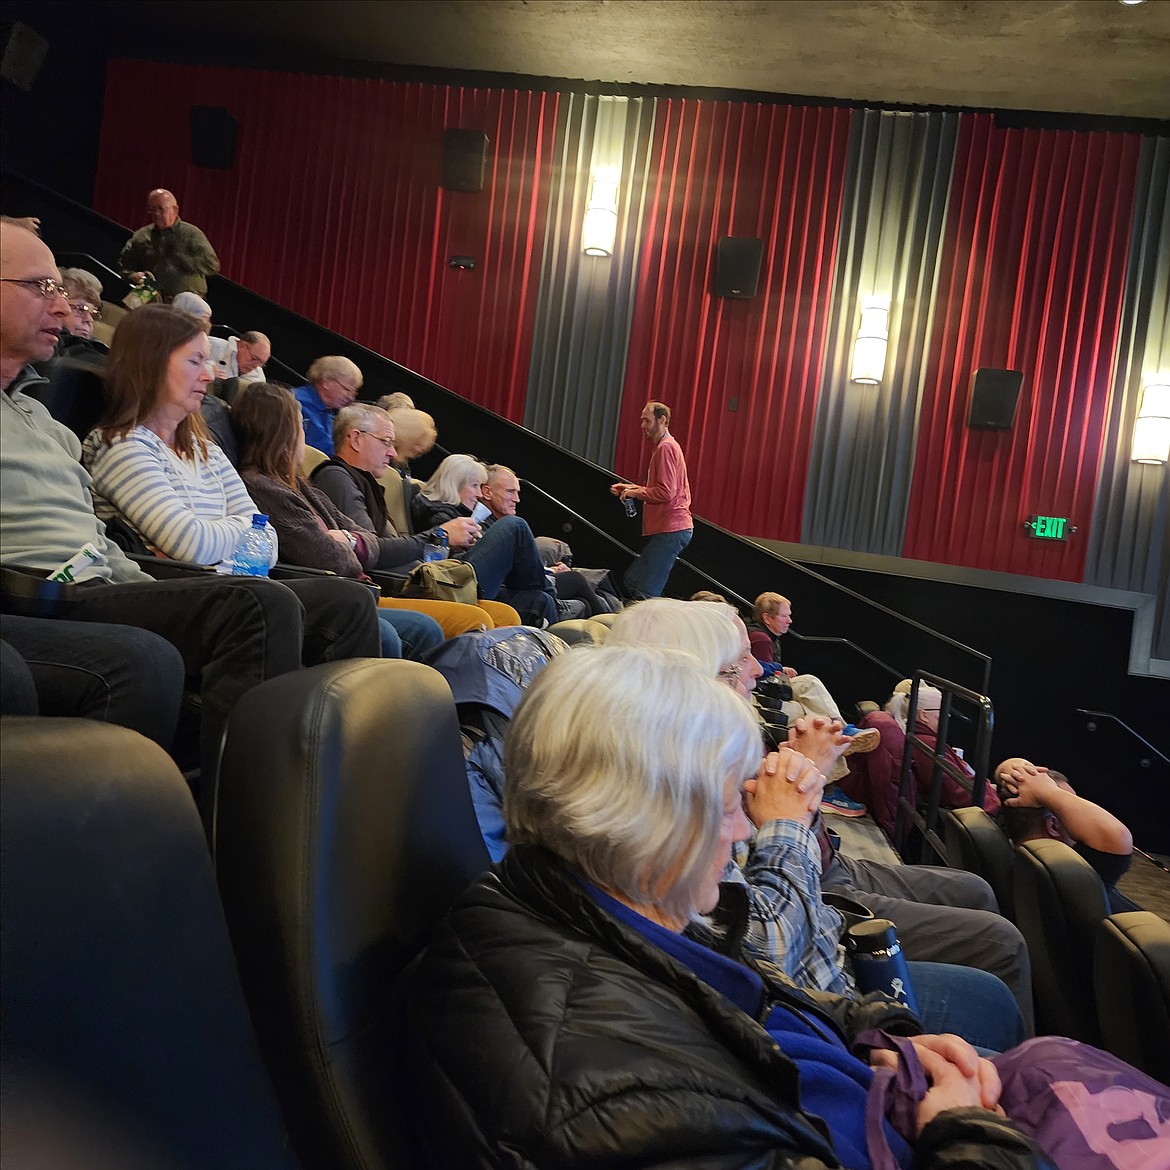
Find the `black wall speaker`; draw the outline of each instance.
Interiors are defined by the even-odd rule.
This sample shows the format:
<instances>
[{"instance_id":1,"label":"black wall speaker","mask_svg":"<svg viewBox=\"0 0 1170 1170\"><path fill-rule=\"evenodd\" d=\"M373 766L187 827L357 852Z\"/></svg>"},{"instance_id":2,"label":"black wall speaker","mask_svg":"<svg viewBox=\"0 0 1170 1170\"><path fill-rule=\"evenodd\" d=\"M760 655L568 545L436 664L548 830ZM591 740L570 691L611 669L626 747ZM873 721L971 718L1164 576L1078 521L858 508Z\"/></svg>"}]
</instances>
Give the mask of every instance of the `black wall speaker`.
<instances>
[{"instance_id":1,"label":"black wall speaker","mask_svg":"<svg viewBox=\"0 0 1170 1170\"><path fill-rule=\"evenodd\" d=\"M464 192L481 192L486 183L487 159L489 141L487 135L479 131L460 129L447 129L444 134L444 146L442 176L442 186L447 189Z\"/></svg>"},{"instance_id":2,"label":"black wall speaker","mask_svg":"<svg viewBox=\"0 0 1170 1170\"><path fill-rule=\"evenodd\" d=\"M763 241L757 238L723 237L717 241L714 292L716 296L748 299L756 296L761 265Z\"/></svg>"},{"instance_id":3,"label":"black wall speaker","mask_svg":"<svg viewBox=\"0 0 1170 1170\"><path fill-rule=\"evenodd\" d=\"M973 429L1009 430L1013 427L1023 375L1020 371L1000 369L978 369L972 378L967 426Z\"/></svg>"},{"instance_id":4,"label":"black wall speaker","mask_svg":"<svg viewBox=\"0 0 1170 1170\"><path fill-rule=\"evenodd\" d=\"M235 164L237 129L236 119L224 107L192 106L190 110L190 148L192 164L201 167L231 170Z\"/></svg>"}]
</instances>

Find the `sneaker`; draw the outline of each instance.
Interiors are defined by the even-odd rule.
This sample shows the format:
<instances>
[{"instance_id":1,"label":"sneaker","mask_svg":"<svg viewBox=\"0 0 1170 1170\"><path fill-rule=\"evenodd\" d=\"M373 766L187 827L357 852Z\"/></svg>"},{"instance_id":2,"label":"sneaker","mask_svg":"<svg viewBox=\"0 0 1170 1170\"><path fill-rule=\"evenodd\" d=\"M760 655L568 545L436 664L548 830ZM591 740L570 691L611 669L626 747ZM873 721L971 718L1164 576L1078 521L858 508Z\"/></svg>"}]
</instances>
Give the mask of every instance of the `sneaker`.
<instances>
[{"instance_id":1,"label":"sneaker","mask_svg":"<svg viewBox=\"0 0 1170 1170\"><path fill-rule=\"evenodd\" d=\"M862 754L870 752L877 748L881 739L880 731L876 728L859 728L853 724L847 724L843 730L843 734L850 737L850 742L843 754L846 756L854 754Z\"/></svg>"},{"instance_id":2,"label":"sneaker","mask_svg":"<svg viewBox=\"0 0 1170 1170\"><path fill-rule=\"evenodd\" d=\"M822 813L852 818L862 817L866 815L867 810L864 804L850 800L839 788L835 788L831 791L823 795L820 807Z\"/></svg>"}]
</instances>

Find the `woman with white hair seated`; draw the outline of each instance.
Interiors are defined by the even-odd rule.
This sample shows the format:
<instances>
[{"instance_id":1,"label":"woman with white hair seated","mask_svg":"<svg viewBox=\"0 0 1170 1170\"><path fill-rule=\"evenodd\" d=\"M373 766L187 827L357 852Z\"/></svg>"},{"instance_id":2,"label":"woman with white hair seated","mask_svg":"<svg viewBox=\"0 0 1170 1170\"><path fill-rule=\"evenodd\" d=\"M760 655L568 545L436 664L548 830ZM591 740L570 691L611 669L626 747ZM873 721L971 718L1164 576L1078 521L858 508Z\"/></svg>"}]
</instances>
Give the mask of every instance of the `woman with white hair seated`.
<instances>
[{"instance_id":1,"label":"woman with white hair seated","mask_svg":"<svg viewBox=\"0 0 1170 1170\"><path fill-rule=\"evenodd\" d=\"M751 831L746 818L765 786L807 780L813 766L786 747L772 759L778 776L759 768L763 742L747 705L685 654L660 648L583 647L553 661L528 690L512 723L505 750L507 857L460 896L405 982L392 1060L408 1069L405 1106L428 1166L680 1167L871 1167L880 1148L900 1167L990 1166L1003 1170L1048 1166L1029 1138L994 1112L1000 1086L993 1068L956 1037L923 1037L916 1018L892 1001L806 995L767 968L708 947L704 916L715 908L732 845ZM867 1111L874 1074L858 1035L873 1026L912 1040L930 1085L898 1127Z\"/></svg>"},{"instance_id":2,"label":"woman with white hair seated","mask_svg":"<svg viewBox=\"0 0 1170 1170\"><path fill-rule=\"evenodd\" d=\"M818 774L805 793L790 785L771 789L769 801L757 800L751 848L740 849L724 877L747 892L747 908L742 946L757 959L776 964L797 986L854 997L860 993L843 945L844 917L822 897L819 797L832 764L848 746L840 723L818 718L798 719L790 733L790 746L813 760ZM747 700L760 672L744 622L730 605L658 598L645 600L623 611L613 623L605 644L669 647L686 651L702 665L704 672L722 681ZM928 1031L951 1032L988 1051L1002 1051L1020 1042L1025 1034L1019 1010L1004 981L984 971L951 963L911 961L907 964L922 1020Z\"/></svg>"},{"instance_id":3,"label":"woman with white hair seated","mask_svg":"<svg viewBox=\"0 0 1170 1170\"><path fill-rule=\"evenodd\" d=\"M555 590L546 575L531 529L523 519L510 515L495 520L487 529L480 526L490 511L484 506L476 512L487 477L486 466L468 454L448 454L411 503L412 521L416 532L428 531L460 517L472 519L471 545L451 554L474 566L481 596L510 604L520 613L525 623L538 626L558 620Z\"/></svg>"},{"instance_id":4,"label":"woman with white hair seated","mask_svg":"<svg viewBox=\"0 0 1170 1170\"><path fill-rule=\"evenodd\" d=\"M94 322L100 320L103 288L97 277L88 271L77 268L62 268L60 272L62 284L65 288L71 313L65 322L65 330L60 339L59 352L64 353L72 348L70 342L88 343L93 352L108 353L108 346L93 340Z\"/></svg>"}]
</instances>

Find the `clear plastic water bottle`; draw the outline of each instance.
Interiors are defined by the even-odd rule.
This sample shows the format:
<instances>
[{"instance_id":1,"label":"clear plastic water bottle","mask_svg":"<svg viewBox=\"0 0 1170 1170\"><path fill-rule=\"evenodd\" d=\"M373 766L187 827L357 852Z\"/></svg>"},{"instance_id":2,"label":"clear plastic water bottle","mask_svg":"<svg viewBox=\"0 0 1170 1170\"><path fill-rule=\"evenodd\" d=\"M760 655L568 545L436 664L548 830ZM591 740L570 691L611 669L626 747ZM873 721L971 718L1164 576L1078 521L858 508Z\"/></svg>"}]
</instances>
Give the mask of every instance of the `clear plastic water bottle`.
<instances>
[{"instance_id":1,"label":"clear plastic water bottle","mask_svg":"<svg viewBox=\"0 0 1170 1170\"><path fill-rule=\"evenodd\" d=\"M253 514L252 525L242 536L233 555L232 568L232 575L242 576L265 577L269 575L272 547L267 529L268 517L263 514Z\"/></svg>"},{"instance_id":2,"label":"clear plastic water bottle","mask_svg":"<svg viewBox=\"0 0 1170 1170\"><path fill-rule=\"evenodd\" d=\"M623 502L626 515L630 518L636 518L638 513L635 500L631 497L626 497Z\"/></svg>"},{"instance_id":3,"label":"clear plastic water bottle","mask_svg":"<svg viewBox=\"0 0 1170 1170\"><path fill-rule=\"evenodd\" d=\"M446 532L442 528L438 528L429 534L428 541L423 558L424 562L436 561L446 559L449 555L449 546Z\"/></svg>"}]
</instances>

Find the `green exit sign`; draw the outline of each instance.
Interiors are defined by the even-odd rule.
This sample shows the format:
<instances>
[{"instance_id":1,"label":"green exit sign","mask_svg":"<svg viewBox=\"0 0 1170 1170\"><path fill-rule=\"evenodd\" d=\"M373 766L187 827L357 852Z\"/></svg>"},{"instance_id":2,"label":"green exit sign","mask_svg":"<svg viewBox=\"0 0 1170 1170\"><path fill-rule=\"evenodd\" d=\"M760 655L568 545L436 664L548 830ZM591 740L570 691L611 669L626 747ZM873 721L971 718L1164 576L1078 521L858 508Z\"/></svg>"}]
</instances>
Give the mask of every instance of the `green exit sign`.
<instances>
[{"instance_id":1,"label":"green exit sign","mask_svg":"<svg viewBox=\"0 0 1170 1170\"><path fill-rule=\"evenodd\" d=\"M1068 518L1038 515L1031 517L1023 523L1024 529L1030 535L1038 539L1055 540L1067 540L1070 535L1076 532L1076 528L1070 524Z\"/></svg>"}]
</instances>

